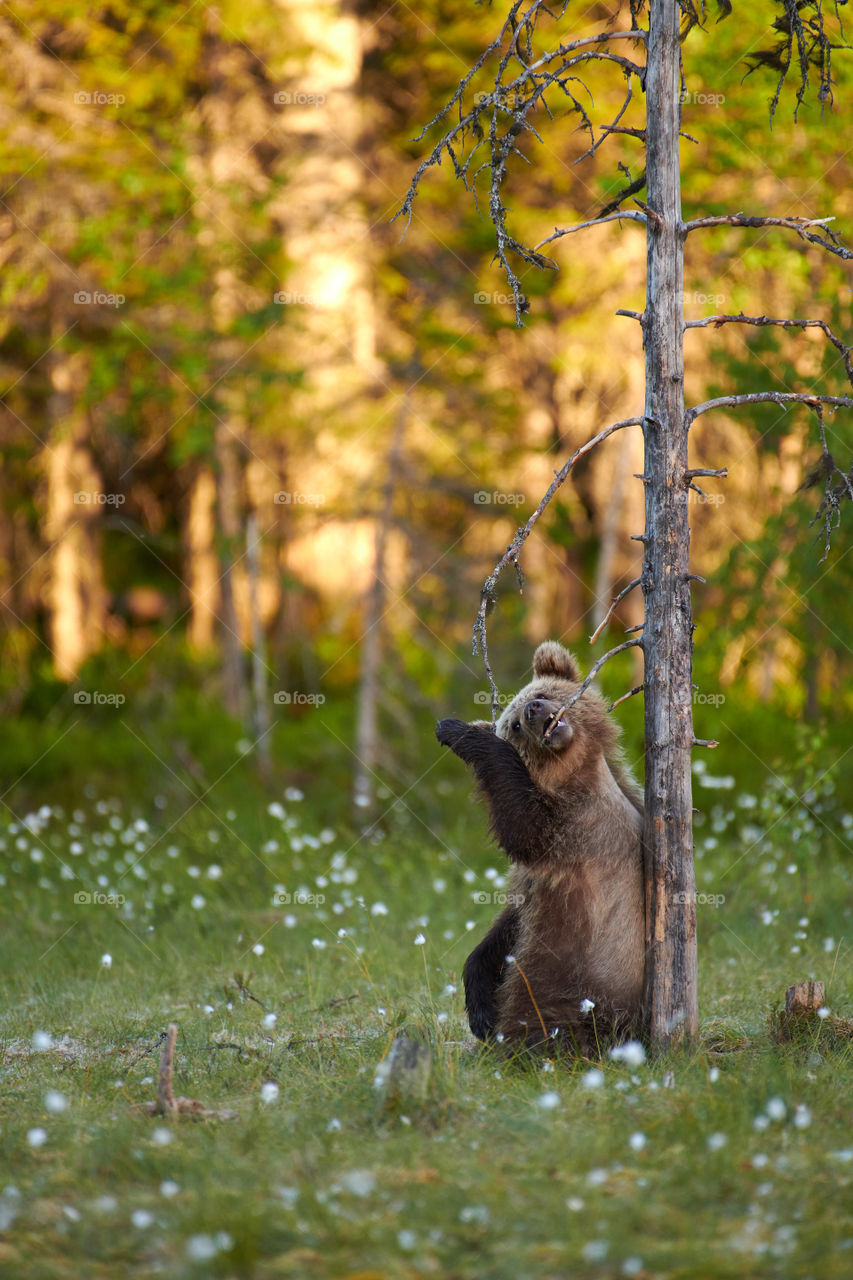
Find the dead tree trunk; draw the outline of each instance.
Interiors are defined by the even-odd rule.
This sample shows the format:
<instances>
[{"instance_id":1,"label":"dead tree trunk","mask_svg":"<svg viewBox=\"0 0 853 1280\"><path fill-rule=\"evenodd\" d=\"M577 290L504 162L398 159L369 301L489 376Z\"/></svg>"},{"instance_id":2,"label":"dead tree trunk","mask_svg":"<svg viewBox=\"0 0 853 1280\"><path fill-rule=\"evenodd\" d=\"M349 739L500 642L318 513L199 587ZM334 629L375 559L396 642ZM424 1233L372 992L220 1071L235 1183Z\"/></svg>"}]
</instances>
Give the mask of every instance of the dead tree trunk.
<instances>
[{"instance_id":1,"label":"dead tree trunk","mask_svg":"<svg viewBox=\"0 0 853 1280\"><path fill-rule=\"evenodd\" d=\"M248 698L234 588L234 565L240 533L239 500L239 465L234 453L233 440L226 424L222 423L216 429L216 449L218 469L218 500L220 531L220 588L222 609L223 685L223 699L228 712L240 721L245 728L248 724Z\"/></svg>"},{"instance_id":2,"label":"dead tree trunk","mask_svg":"<svg viewBox=\"0 0 853 1280\"><path fill-rule=\"evenodd\" d=\"M250 620L252 647L253 724L252 729L255 740L259 775L267 786L272 782L272 767L269 738L271 722L265 653L266 647L260 608L260 587L261 577L259 547L260 537L256 513L252 511L248 516L246 527L246 549L248 572L248 607Z\"/></svg>"},{"instance_id":3,"label":"dead tree trunk","mask_svg":"<svg viewBox=\"0 0 853 1280\"><path fill-rule=\"evenodd\" d=\"M647 302L643 320L646 384L644 417L645 551L642 579L646 618L642 642L645 664L645 829L647 961L646 992L650 1037L657 1048L697 1035L698 1026L695 881L692 858L692 631L689 565L688 438L683 379L683 255L685 235L681 217L679 149L680 83L679 0L651 0L646 87L647 111Z\"/></svg>"},{"instance_id":4,"label":"dead tree trunk","mask_svg":"<svg viewBox=\"0 0 853 1280\"><path fill-rule=\"evenodd\" d=\"M361 651L361 668L358 695L355 751L356 763L353 784L353 802L358 816L362 819L372 817L375 811L374 773L378 758L378 707L382 620L386 596L386 552L393 511L393 503L407 413L407 403L405 397L400 405L388 457L388 465L381 506L376 525L374 559L371 582L367 595Z\"/></svg>"}]
</instances>

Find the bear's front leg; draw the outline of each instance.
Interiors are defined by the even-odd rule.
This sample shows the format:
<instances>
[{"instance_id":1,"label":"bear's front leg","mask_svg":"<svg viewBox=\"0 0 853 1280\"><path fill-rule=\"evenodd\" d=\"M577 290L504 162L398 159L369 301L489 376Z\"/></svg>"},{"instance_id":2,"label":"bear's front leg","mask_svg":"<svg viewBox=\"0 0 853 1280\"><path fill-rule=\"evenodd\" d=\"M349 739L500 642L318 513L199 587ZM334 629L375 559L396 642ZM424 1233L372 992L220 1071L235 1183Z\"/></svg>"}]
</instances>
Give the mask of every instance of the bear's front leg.
<instances>
[{"instance_id":1,"label":"bear's front leg","mask_svg":"<svg viewBox=\"0 0 853 1280\"><path fill-rule=\"evenodd\" d=\"M494 922L490 931L469 956L463 969L466 1009L471 1030L477 1039L486 1040L495 1032L499 1015L497 992L506 970L506 956L514 950L519 928L518 907L510 905L503 910Z\"/></svg>"},{"instance_id":2,"label":"bear's front leg","mask_svg":"<svg viewBox=\"0 0 853 1280\"><path fill-rule=\"evenodd\" d=\"M439 742L447 746L472 769L488 805L493 833L498 842L510 858L519 863L532 863L548 851L548 843L542 838L544 833L554 828L550 820L551 800L533 781L524 762L514 747L496 734L490 725L480 722L471 724L455 719L445 719L437 724L436 735Z\"/></svg>"}]
</instances>

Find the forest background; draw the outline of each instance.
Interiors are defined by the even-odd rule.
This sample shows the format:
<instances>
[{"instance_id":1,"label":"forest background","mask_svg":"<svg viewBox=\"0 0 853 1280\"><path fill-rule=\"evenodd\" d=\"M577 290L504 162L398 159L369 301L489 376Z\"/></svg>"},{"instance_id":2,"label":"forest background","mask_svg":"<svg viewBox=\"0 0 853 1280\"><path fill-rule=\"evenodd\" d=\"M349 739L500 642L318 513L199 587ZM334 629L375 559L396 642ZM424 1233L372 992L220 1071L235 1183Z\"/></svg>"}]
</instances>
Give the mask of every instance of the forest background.
<instances>
[{"instance_id":1,"label":"forest background","mask_svg":"<svg viewBox=\"0 0 853 1280\"><path fill-rule=\"evenodd\" d=\"M405 238L392 219L429 141L412 142L480 52L493 25L489 8L427 1L416 6L226 3L214 7L114 3L94 14L72 0L45 8L25 1L0 17L2 145L0 359L2 649L0 761L9 798L68 797L86 781L147 795L227 780L236 789L312 788L323 815L382 821L392 807L415 824L435 824L453 787L467 785L433 744L436 715L485 716L487 683L469 638L483 580L569 453L609 421L638 412L643 378L639 326L614 311L643 308L645 241L634 224L600 228L556 245L559 273L524 270L530 309L521 331L493 256L493 229L448 172L430 175ZM817 731L834 762L849 738L853 566L849 529L837 529L828 559L809 524L817 499L797 491L821 452L809 412L762 405L704 416L692 429L693 464L729 470L692 499L696 621L696 736L719 741L713 769L756 789L778 759L793 767ZM769 124L773 72L748 67L767 30L755 6L741 6L736 21L710 21L690 39L683 112L684 217L739 211L835 219L844 235L853 209L849 140L850 64L835 58L835 104L784 99ZM580 463L526 545L524 594L505 581L490 626L493 666L506 693L526 677L532 645L549 635L571 643L585 668L641 618L639 598L628 597L593 647L587 642L615 593L638 573L642 524L641 437L627 430ZM691 241L684 284L687 320L726 312L820 318L843 337L851 332L851 267L781 230L719 228ZM637 139L615 134L594 154L576 112L553 120L531 166L516 165L505 194L520 239L536 244L558 226L593 217L643 164ZM845 394L845 362L819 330L728 328L687 331L687 402L757 388ZM625 95L617 77L590 69L595 119L613 121ZM639 681L634 650L607 667L602 682L614 698ZM619 708L632 763L642 772L641 699ZM843 414L827 419L829 448L845 458L851 429ZM619 7L594 4L585 19L607 23Z\"/></svg>"}]
</instances>

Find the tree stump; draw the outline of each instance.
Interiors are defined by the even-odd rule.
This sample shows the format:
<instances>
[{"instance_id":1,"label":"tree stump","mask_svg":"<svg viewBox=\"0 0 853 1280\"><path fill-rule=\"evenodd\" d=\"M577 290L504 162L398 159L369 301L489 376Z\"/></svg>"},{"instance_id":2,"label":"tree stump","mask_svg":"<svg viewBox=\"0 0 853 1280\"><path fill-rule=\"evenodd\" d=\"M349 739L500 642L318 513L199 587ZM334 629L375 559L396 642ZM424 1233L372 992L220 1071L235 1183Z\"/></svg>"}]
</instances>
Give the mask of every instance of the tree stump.
<instances>
[{"instance_id":1,"label":"tree stump","mask_svg":"<svg viewBox=\"0 0 853 1280\"><path fill-rule=\"evenodd\" d=\"M825 987L822 981L808 981L803 983L790 986L786 992L786 1005L785 1012L787 1016L814 1013L825 1004Z\"/></svg>"},{"instance_id":2,"label":"tree stump","mask_svg":"<svg viewBox=\"0 0 853 1280\"><path fill-rule=\"evenodd\" d=\"M427 1096L432 1063L432 1052L426 1044L401 1036L395 1039L386 1057L377 1070L376 1080L386 1104L393 1105L406 1101L424 1101Z\"/></svg>"}]
</instances>

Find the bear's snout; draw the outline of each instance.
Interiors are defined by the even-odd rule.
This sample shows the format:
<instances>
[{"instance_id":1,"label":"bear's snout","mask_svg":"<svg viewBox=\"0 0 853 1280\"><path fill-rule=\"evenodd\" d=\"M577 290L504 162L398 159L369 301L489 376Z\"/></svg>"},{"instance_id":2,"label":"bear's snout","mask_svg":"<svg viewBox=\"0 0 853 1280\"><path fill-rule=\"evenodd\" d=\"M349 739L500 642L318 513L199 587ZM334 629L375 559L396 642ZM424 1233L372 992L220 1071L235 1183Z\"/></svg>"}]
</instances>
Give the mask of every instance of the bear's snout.
<instances>
[{"instance_id":1,"label":"bear's snout","mask_svg":"<svg viewBox=\"0 0 853 1280\"><path fill-rule=\"evenodd\" d=\"M527 722L532 724L542 719L546 711L546 707L543 701L538 699L534 699L526 704L524 711L524 715Z\"/></svg>"},{"instance_id":2,"label":"bear's snout","mask_svg":"<svg viewBox=\"0 0 853 1280\"><path fill-rule=\"evenodd\" d=\"M554 749L561 749L569 743L573 736L573 728L566 720L563 707L558 703L550 700L535 698L525 704L523 714L525 722L541 740L541 745Z\"/></svg>"}]
</instances>

